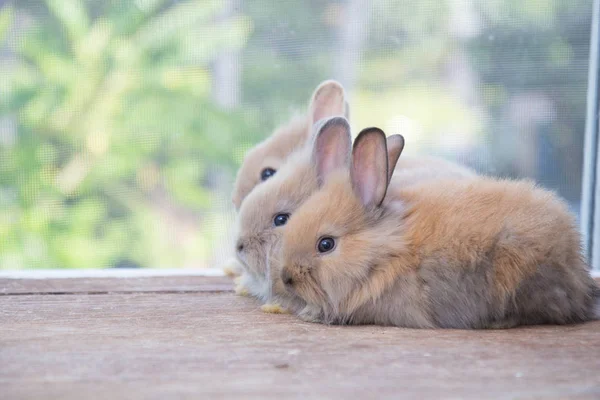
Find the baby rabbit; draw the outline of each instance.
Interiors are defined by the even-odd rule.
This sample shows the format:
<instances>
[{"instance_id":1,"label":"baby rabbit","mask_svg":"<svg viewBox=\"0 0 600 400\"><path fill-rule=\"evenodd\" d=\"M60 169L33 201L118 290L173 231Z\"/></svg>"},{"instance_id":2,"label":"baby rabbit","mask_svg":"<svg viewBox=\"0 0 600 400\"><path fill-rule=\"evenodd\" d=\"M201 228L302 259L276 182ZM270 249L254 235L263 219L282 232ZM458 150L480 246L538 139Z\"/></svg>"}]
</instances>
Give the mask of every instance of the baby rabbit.
<instances>
[{"instance_id":1,"label":"baby rabbit","mask_svg":"<svg viewBox=\"0 0 600 400\"><path fill-rule=\"evenodd\" d=\"M237 241L237 258L242 262L244 271L238 284L252 295L264 302L271 302L262 310L279 311L277 304L289 310L300 311L305 305L303 301L287 292L280 278L280 269L278 259L280 240L283 228L290 216L319 186L319 171L341 162L331 158L342 156L349 157L349 153L332 152L331 143L345 143L349 150L351 146L350 126L344 117L335 117L315 125L314 141L290 156L289 160L281 168L275 176L255 188L243 202L239 215L239 237ZM389 137L388 150L391 154L389 158L394 163L389 166L389 171L393 171L397 159L405 144L400 135Z\"/></svg>"},{"instance_id":2,"label":"baby rabbit","mask_svg":"<svg viewBox=\"0 0 600 400\"><path fill-rule=\"evenodd\" d=\"M385 135L380 129L373 128L361 131L354 144L351 158L346 140L337 136L337 143L329 143L329 150L337 155L331 157L327 168L318 170L317 181L325 182L323 188L316 192L292 214L283 233L281 248L281 279L290 293L303 299L307 304L300 316L304 319L331 324L376 324L418 328L507 328L519 325L576 323L596 318L594 308L599 302L598 288L590 276L580 250L580 237L573 218L562 201L553 194L526 181L513 181L484 178L434 180L404 188L393 179L389 188L388 169L394 162L387 159Z\"/></svg>"},{"instance_id":3,"label":"baby rabbit","mask_svg":"<svg viewBox=\"0 0 600 400\"><path fill-rule=\"evenodd\" d=\"M288 123L278 129L269 137L250 150L246 155L236 177L232 198L233 203L238 212L243 201L256 186L270 178L281 168L291 154L304 146L310 139L313 125L317 121L327 117L344 115L348 116L349 108L345 98L344 90L341 84L333 80L326 80L317 87L312 96L309 105L307 114L293 117ZM225 273L230 276L236 276L241 274L241 266L234 257L227 261L224 267Z\"/></svg>"},{"instance_id":4,"label":"baby rabbit","mask_svg":"<svg viewBox=\"0 0 600 400\"><path fill-rule=\"evenodd\" d=\"M319 85L312 95L306 115L293 117L286 125L279 128L269 137L250 150L246 155L236 177L232 200L237 211L245 198L257 185L273 176L285 162L290 154L301 147L309 140L314 123L328 117L348 115L349 110L345 98L344 90L341 84L333 80L326 80Z\"/></svg>"}]
</instances>

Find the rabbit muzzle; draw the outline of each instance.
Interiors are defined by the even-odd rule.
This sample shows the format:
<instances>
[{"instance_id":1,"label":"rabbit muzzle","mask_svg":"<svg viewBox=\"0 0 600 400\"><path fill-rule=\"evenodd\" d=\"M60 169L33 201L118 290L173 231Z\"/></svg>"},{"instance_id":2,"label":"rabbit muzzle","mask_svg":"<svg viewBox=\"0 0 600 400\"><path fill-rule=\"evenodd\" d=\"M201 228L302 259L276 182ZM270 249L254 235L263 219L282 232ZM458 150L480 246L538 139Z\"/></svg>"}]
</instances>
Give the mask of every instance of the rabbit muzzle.
<instances>
[{"instance_id":1,"label":"rabbit muzzle","mask_svg":"<svg viewBox=\"0 0 600 400\"><path fill-rule=\"evenodd\" d=\"M283 267L281 271L281 280L285 286L287 290L291 290L293 288L294 282L294 277L289 268L285 267Z\"/></svg>"}]
</instances>

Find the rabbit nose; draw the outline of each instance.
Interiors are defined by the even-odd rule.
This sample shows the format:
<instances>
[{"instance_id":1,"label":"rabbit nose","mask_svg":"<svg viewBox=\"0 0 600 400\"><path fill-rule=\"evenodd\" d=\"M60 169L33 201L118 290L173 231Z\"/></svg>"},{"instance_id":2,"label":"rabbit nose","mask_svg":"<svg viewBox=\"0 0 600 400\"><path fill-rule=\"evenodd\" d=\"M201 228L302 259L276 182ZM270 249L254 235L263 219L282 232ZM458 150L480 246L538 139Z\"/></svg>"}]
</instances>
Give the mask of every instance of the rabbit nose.
<instances>
[{"instance_id":1,"label":"rabbit nose","mask_svg":"<svg viewBox=\"0 0 600 400\"><path fill-rule=\"evenodd\" d=\"M286 268L283 268L281 274L281 278L285 286L292 286L294 282L293 283L293 278L289 272Z\"/></svg>"},{"instance_id":2,"label":"rabbit nose","mask_svg":"<svg viewBox=\"0 0 600 400\"><path fill-rule=\"evenodd\" d=\"M242 240L238 240L237 244L236 245L237 252L239 253L243 252L244 248L244 244Z\"/></svg>"}]
</instances>

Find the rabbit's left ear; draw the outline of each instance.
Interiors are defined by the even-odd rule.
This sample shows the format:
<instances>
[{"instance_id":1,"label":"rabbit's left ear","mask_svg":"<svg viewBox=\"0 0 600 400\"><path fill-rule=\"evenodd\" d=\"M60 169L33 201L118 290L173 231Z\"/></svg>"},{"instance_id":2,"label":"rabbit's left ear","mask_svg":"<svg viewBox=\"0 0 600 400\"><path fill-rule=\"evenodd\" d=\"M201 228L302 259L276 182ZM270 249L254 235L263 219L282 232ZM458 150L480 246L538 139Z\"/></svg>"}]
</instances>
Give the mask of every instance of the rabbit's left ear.
<instances>
[{"instance_id":1,"label":"rabbit's left ear","mask_svg":"<svg viewBox=\"0 0 600 400\"><path fill-rule=\"evenodd\" d=\"M362 130L357 137L354 143L352 153L352 159L350 171L351 180L355 193L360 199L365 208L372 208L380 206L384 199L388 185L388 157L385 133L380 129L375 127ZM397 152L398 157L401 151Z\"/></svg>"}]
</instances>

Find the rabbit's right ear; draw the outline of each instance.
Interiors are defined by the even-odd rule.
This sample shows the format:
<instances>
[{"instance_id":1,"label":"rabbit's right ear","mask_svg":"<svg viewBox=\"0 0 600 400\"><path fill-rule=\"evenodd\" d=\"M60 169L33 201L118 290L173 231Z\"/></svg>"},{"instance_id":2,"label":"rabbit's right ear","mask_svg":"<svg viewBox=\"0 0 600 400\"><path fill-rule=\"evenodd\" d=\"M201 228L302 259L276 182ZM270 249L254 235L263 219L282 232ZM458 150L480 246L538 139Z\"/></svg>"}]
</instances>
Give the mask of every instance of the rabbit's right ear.
<instances>
[{"instance_id":1,"label":"rabbit's right ear","mask_svg":"<svg viewBox=\"0 0 600 400\"><path fill-rule=\"evenodd\" d=\"M395 169L398 160L403 150L405 143L403 136L399 134L395 134L387 137L387 146L388 168L388 184L389 184Z\"/></svg>"},{"instance_id":2,"label":"rabbit's right ear","mask_svg":"<svg viewBox=\"0 0 600 400\"><path fill-rule=\"evenodd\" d=\"M350 164L352 141L350 127L348 121L343 117L334 117L327 120L320 121L314 129L317 129L313 144L312 157L312 162L316 167L319 186L323 184L330 173L339 168L348 168Z\"/></svg>"},{"instance_id":3,"label":"rabbit's right ear","mask_svg":"<svg viewBox=\"0 0 600 400\"><path fill-rule=\"evenodd\" d=\"M387 191L388 183L388 157L385 133L381 129L373 127L362 130L355 140L352 152L352 160L350 174L352 185L356 194L360 199L365 208L372 208L380 206L384 199Z\"/></svg>"},{"instance_id":4,"label":"rabbit's right ear","mask_svg":"<svg viewBox=\"0 0 600 400\"><path fill-rule=\"evenodd\" d=\"M349 106L345 100L345 96L343 87L339 82L332 80L328 80L321 83L316 89L312 96L309 108L309 122L311 127L318 121L327 118L348 115L349 111Z\"/></svg>"}]
</instances>

